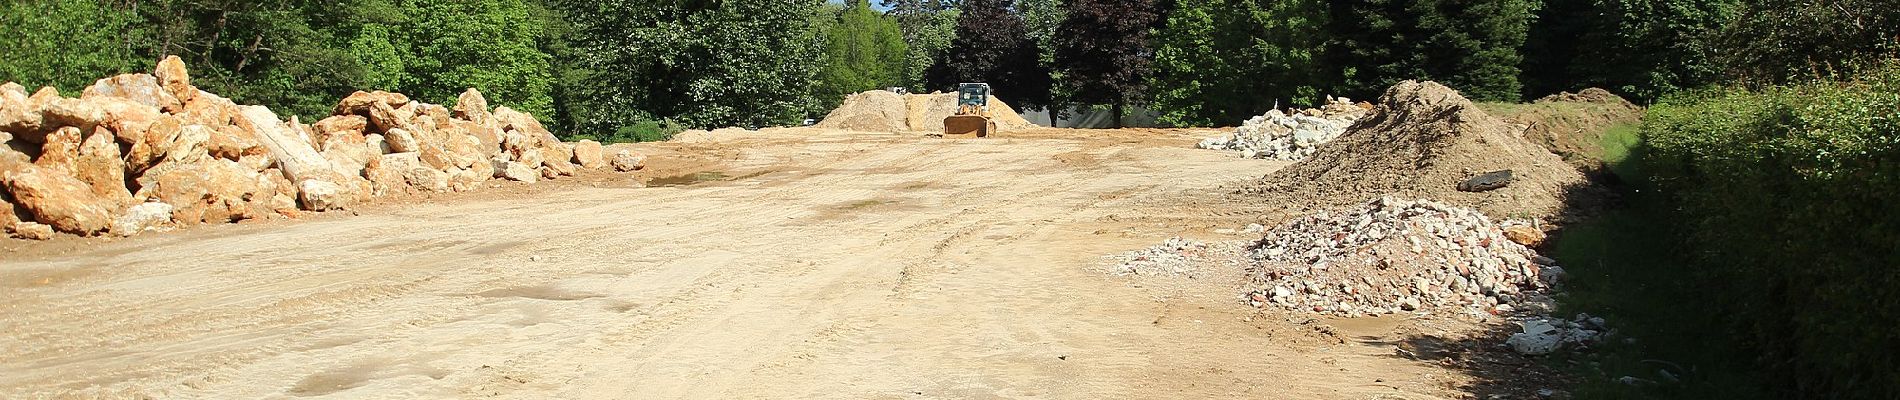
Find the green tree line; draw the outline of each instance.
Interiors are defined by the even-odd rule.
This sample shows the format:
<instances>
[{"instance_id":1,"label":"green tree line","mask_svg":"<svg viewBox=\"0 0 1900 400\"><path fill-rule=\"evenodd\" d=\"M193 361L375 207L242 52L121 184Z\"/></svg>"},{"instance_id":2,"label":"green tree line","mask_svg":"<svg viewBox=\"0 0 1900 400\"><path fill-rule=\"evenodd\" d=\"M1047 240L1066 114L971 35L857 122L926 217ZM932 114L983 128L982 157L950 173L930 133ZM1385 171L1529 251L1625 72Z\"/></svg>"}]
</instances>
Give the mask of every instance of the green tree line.
<instances>
[{"instance_id":1,"label":"green tree line","mask_svg":"<svg viewBox=\"0 0 1900 400\"><path fill-rule=\"evenodd\" d=\"M652 140L679 128L786 125L821 116L850 93L897 86L919 91L948 90L960 81L989 81L1003 99L1029 109L1147 105L1171 125L1230 125L1277 105L1312 104L1328 94L1368 99L1401 79L1441 80L1479 100L1508 101L1597 85L1647 103L1675 91L1729 83L1765 85L1852 71L1852 59L1893 52L1892 0L1771 1L1741 0L882 0L823 1L637 0L367 0L258 2L235 0L19 0L0 5L0 42L10 50L0 61L0 79L77 90L100 76L144 70L165 54L184 57L208 90L311 118L351 90L398 90L431 102L449 102L462 88L477 87L498 103L534 113L563 133Z\"/></svg>"}]
</instances>

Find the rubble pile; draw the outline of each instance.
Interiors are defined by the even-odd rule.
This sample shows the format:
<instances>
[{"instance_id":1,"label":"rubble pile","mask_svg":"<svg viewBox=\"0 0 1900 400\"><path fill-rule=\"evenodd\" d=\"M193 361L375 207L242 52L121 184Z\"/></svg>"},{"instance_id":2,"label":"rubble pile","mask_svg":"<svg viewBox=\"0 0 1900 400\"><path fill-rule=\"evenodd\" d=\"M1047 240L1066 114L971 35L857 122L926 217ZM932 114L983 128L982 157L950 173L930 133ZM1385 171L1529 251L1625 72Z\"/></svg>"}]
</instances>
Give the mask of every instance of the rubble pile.
<instances>
[{"instance_id":1,"label":"rubble pile","mask_svg":"<svg viewBox=\"0 0 1900 400\"><path fill-rule=\"evenodd\" d=\"M46 239L55 231L84 236L105 234L126 235L163 227L225 222L348 208L377 196L405 192L470 190L493 178L529 181L572 175L580 168L610 167L597 142L562 143L531 115L503 107L489 108L480 92L471 89L462 94L453 108L416 101L396 92L357 92L342 100L329 117L308 125L293 116L287 122L265 106L242 105L192 86L183 61L170 56L159 63L154 74L127 74L101 79L72 99L49 87L30 94L13 82L0 87L0 188L0 229L17 238ZM639 168L616 156L611 165L623 170Z\"/></svg>"},{"instance_id":2,"label":"rubble pile","mask_svg":"<svg viewBox=\"0 0 1900 400\"><path fill-rule=\"evenodd\" d=\"M1526 355L1546 355L1564 348L1583 350L1602 342L1610 336L1614 335L1615 331L1609 328L1605 319L1581 313L1569 320L1559 318L1537 317L1521 321L1521 331L1510 336L1505 344L1518 353Z\"/></svg>"},{"instance_id":3,"label":"rubble pile","mask_svg":"<svg viewBox=\"0 0 1900 400\"><path fill-rule=\"evenodd\" d=\"M1116 275L1163 276L1178 276L1197 277L1208 263L1223 262L1240 258L1241 250L1235 243L1209 243L1178 237L1173 237L1156 246L1121 254L1106 256L1109 263L1109 272Z\"/></svg>"},{"instance_id":4,"label":"rubble pile","mask_svg":"<svg viewBox=\"0 0 1900 400\"><path fill-rule=\"evenodd\" d=\"M1292 161L1302 160L1313 154L1319 146L1337 138L1369 111L1369 106L1354 105L1347 97L1334 98L1329 96L1327 104L1318 109L1309 109L1289 115L1281 110L1276 109L1248 120L1231 135L1205 139L1198 144L1198 148L1207 149L1240 151L1245 158L1259 158Z\"/></svg>"},{"instance_id":5,"label":"rubble pile","mask_svg":"<svg viewBox=\"0 0 1900 400\"><path fill-rule=\"evenodd\" d=\"M1466 312L1475 315L1506 312L1525 301L1544 301L1540 292L1554 285L1563 272L1554 262L1507 238L1499 227L1481 212L1427 200L1407 201L1387 196L1344 211L1315 213L1274 228L1249 249L1254 287L1248 296L1255 304L1344 316L1380 315L1408 311Z\"/></svg>"},{"instance_id":6,"label":"rubble pile","mask_svg":"<svg viewBox=\"0 0 1900 400\"><path fill-rule=\"evenodd\" d=\"M1602 195L1581 174L1555 154L1522 136L1523 128L1490 115L1452 89L1433 82L1404 81L1388 89L1379 100L1377 106L1332 142L1315 150L1306 159L1263 177L1242 190L1262 197L1269 202L1296 205L1297 211L1308 212L1352 206L1386 195L1430 199L1477 209L1494 218L1511 217L1554 221L1579 210L1573 206ZM1478 176L1508 170L1512 178L1487 191L1460 191L1459 184Z\"/></svg>"}]
</instances>

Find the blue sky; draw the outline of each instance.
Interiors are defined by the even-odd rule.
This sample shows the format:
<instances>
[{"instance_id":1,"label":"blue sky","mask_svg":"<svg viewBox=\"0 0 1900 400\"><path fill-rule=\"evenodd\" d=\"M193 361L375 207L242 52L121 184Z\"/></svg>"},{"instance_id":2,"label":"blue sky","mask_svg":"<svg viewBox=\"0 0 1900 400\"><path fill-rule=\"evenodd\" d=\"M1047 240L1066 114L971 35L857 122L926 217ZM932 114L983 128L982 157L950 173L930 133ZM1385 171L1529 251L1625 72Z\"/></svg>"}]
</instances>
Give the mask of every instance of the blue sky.
<instances>
[{"instance_id":1,"label":"blue sky","mask_svg":"<svg viewBox=\"0 0 1900 400\"><path fill-rule=\"evenodd\" d=\"M876 0L870 0L870 5L871 3L873 9L883 11L887 11L888 7L880 5L880 1ZM845 2L842 0L827 0L831 3L836 4L842 4Z\"/></svg>"}]
</instances>

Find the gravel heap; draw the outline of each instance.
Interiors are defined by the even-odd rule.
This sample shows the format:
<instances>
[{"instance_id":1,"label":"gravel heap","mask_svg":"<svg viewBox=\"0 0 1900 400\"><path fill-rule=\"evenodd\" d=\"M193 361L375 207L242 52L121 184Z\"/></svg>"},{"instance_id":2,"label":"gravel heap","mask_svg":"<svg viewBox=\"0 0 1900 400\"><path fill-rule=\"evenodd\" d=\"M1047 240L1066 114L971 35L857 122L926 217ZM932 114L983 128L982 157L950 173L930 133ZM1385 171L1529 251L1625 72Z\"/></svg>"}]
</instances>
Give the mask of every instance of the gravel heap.
<instances>
[{"instance_id":1,"label":"gravel heap","mask_svg":"<svg viewBox=\"0 0 1900 400\"><path fill-rule=\"evenodd\" d=\"M1219 243L1208 243L1174 236L1159 245L1148 248L1106 257L1109 262L1109 272L1121 276L1129 275L1150 276L1175 276L1198 277L1208 263L1236 260L1240 258L1242 252L1238 243L1227 242Z\"/></svg>"},{"instance_id":2,"label":"gravel heap","mask_svg":"<svg viewBox=\"0 0 1900 400\"><path fill-rule=\"evenodd\" d=\"M1290 115L1276 109L1248 120L1231 135L1203 140L1197 147L1207 149L1240 151L1244 157L1294 161L1302 160L1313 154L1318 147L1340 136L1361 117L1368 113L1368 108L1352 104L1348 98L1329 98L1328 104L1320 108L1307 110Z\"/></svg>"},{"instance_id":3,"label":"gravel heap","mask_svg":"<svg viewBox=\"0 0 1900 400\"><path fill-rule=\"evenodd\" d=\"M1430 200L1406 201L1387 196L1341 212L1322 212L1294 220L1271 230L1249 249L1254 288L1248 296L1256 305L1269 304L1290 309L1345 316L1378 315L1407 311L1430 312L1467 312L1473 315L1506 312L1554 284L1563 271L1554 262L1506 239L1496 224L1477 210L1450 206Z\"/></svg>"}]
</instances>

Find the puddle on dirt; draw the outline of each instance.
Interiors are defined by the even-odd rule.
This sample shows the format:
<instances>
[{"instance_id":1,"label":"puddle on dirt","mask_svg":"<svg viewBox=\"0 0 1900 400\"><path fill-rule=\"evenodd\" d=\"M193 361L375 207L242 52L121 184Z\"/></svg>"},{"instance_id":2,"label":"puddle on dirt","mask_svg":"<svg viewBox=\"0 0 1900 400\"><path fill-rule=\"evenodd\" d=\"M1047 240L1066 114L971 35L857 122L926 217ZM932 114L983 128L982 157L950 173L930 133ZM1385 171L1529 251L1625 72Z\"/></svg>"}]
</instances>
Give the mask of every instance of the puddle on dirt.
<instances>
[{"instance_id":1,"label":"puddle on dirt","mask_svg":"<svg viewBox=\"0 0 1900 400\"><path fill-rule=\"evenodd\" d=\"M763 171L737 176L732 176L722 171L706 171L688 174L654 178L646 182L647 187L670 187L689 186L709 182L733 181L760 176L770 171Z\"/></svg>"}]
</instances>

